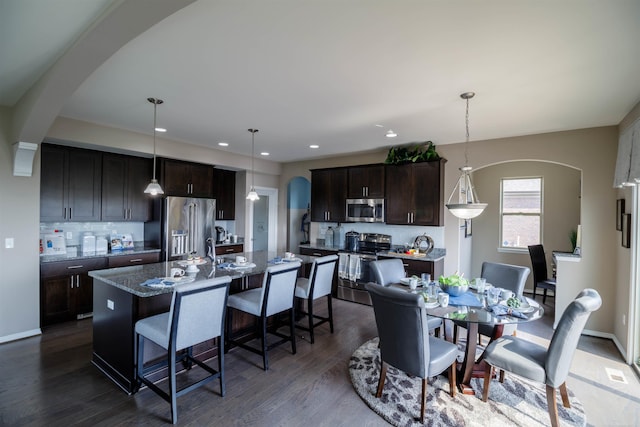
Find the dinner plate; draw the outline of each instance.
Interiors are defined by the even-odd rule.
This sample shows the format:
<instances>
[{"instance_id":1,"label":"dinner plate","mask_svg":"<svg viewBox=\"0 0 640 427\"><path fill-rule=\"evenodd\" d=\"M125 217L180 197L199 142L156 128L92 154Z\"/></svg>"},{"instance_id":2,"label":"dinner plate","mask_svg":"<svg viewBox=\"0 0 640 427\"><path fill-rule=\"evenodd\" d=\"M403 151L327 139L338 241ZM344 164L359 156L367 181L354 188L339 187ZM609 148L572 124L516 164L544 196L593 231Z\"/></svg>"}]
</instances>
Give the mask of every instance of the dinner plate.
<instances>
[{"instance_id":1,"label":"dinner plate","mask_svg":"<svg viewBox=\"0 0 640 427\"><path fill-rule=\"evenodd\" d=\"M477 285L476 287L475 283L470 283L469 286L470 289L477 290ZM485 290L493 287L494 286L489 283L486 283L485 286Z\"/></svg>"},{"instance_id":2,"label":"dinner plate","mask_svg":"<svg viewBox=\"0 0 640 427\"><path fill-rule=\"evenodd\" d=\"M192 265L199 265L206 264L207 261L204 259L198 259L196 260L182 260L178 261L178 264L184 267L186 267Z\"/></svg>"},{"instance_id":3,"label":"dinner plate","mask_svg":"<svg viewBox=\"0 0 640 427\"><path fill-rule=\"evenodd\" d=\"M246 263L241 264L237 263L231 263L228 268L233 269L245 269L257 267L255 263L248 262Z\"/></svg>"},{"instance_id":4,"label":"dinner plate","mask_svg":"<svg viewBox=\"0 0 640 427\"><path fill-rule=\"evenodd\" d=\"M521 312L522 313L528 313L533 312L536 308L530 305L526 302L521 302L521 306L516 308L514 307L509 307ZM500 301L500 305L502 305L508 307L506 300L502 300L504 301Z\"/></svg>"},{"instance_id":5,"label":"dinner plate","mask_svg":"<svg viewBox=\"0 0 640 427\"><path fill-rule=\"evenodd\" d=\"M159 288L174 286L174 285L183 284L189 283L194 281L196 277L186 276L179 277L165 277L161 278L161 282L156 284L150 284L146 286L153 287L161 287Z\"/></svg>"},{"instance_id":6,"label":"dinner plate","mask_svg":"<svg viewBox=\"0 0 640 427\"><path fill-rule=\"evenodd\" d=\"M409 286L409 283L411 278L405 277L406 278L401 278L400 281L403 284ZM422 279L417 279L417 286L421 286L422 281L420 280Z\"/></svg>"},{"instance_id":7,"label":"dinner plate","mask_svg":"<svg viewBox=\"0 0 640 427\"><path fill-rule=\"evenodd\" d=\"M425 304L426 309L435 308L439 306L439 304L436 300L435 302L426 302Z\"/></svg>"}]
</instances>

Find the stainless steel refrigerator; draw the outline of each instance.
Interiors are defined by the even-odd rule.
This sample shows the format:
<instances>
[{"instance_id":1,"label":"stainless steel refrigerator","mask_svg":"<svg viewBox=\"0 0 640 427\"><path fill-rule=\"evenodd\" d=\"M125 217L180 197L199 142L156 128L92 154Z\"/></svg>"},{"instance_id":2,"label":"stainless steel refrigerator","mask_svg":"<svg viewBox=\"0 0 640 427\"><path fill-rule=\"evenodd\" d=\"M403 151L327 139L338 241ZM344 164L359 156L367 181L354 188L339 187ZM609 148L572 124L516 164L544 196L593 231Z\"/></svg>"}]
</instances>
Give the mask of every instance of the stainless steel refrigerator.
<instances>
[{"instance_id":1,"label":"stainless steel refrigerator","mask_svg":"<svg viewBox=\"0 0 640 427\"><path fill-rule=\"evenodd\" d=\"M162 219L162 248L166 260L174 260L185 259L189 256L215 257L215 199L210 199L183 197L168 197L163 200Z\"/></svg>"}]
</instances>

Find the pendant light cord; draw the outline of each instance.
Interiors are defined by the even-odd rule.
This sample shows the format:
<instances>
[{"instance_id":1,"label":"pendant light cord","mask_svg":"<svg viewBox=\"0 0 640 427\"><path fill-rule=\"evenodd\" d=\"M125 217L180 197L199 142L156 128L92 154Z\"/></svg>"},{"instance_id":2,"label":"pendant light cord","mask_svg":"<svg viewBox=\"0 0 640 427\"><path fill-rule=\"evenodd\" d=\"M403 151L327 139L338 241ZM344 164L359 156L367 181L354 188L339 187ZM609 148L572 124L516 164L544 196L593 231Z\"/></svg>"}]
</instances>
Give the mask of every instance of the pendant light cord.
<instances>
[{"instance_id":1,"label":"pendant light cord","mask_svg":"<svg viewBox=\"0 0 640 427\"><path fill-rule=\"evenodd\" d=\"M465 116L466 132L466 139L464 152L465 162L465 167L468 166L468 154L469 132L469 97L467 97L466 100L466 112Z\"/></svg>"},{"instance_id":2,"label":"pendant light cord","mask_svg":"<svg viewBox=\"0 0 640 427\"><path fill-rule=\"evenodd\" d=\"M156 128L157 108L157 100L154 100L154 116L153 143L154 148L153 175L153 179L156 179Z\"/></svg>"}]
</instances>

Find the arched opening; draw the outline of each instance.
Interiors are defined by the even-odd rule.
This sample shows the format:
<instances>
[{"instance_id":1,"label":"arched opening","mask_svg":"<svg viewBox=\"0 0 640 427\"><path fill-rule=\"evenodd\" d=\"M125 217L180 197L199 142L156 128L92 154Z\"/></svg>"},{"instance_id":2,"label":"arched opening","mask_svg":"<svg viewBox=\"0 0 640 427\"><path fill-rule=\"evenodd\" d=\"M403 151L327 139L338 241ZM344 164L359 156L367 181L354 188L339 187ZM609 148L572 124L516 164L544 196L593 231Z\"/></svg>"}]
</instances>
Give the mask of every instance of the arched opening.
<instances>
[{"instance_id":1,"label":"arched opening","mask_svg":"<svg viewBox=\"0 0 640 427\"><path fill-rule=\"evenodd\" d=\"M309 215L310 201L310 194L311 184L309 180L303 177L298 176L291 179L287 186L287 213L288 217L287 232L287 250L296 252L300 243L309 243L309 227L310 219Z\"/></svg>"}]
</instances>

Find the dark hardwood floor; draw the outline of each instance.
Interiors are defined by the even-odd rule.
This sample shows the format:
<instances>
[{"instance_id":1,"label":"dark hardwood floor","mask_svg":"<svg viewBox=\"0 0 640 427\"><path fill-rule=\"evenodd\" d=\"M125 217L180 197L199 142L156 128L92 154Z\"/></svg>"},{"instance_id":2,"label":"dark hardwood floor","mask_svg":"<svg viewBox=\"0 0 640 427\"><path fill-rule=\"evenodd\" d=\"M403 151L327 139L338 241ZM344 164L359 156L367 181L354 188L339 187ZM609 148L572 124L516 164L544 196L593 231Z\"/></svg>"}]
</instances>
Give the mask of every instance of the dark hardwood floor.
<instances>
[{"instance_id":1,"label":"dark hardwood floor","mask_svg":"<svg viewBox=\"0 0 640 427\"><path fill-rule=\"evenodd\" d=\"M387 424L365 405L353 390L348 373L348 361L351 354L361 343L377 335L371 307L334 299L335 333L330 335L327 324L318 327L314 346L304 339L298 339L298 353L292 356L289 345L280 346L270 351L270 371L261 370L261 357L237 348L226 355L226 396L221 398L216 380L178 399L179 424L187 426L378 426ZM148 389L128 397L91 364L91 318L46 328L40 336L0 345L0 426L64 426L163 425L170 424L170 405ZM584 404L590 425L634 425L640 417L640 389L637 378L622 361L611 341L584 336L573 364L569 386ZM552 320L548 318L522 327L518 333L544 343L552 334ZM624 371L629 384L611 384L601 373L607 365ZM199 375L199 368L194 368L188 375ZM626 409L612 414L613 406ZM299 337L307 337L306 333L298 332ZM317 308L322 313L324 304Z\"/></svg>"}]
</instances>

